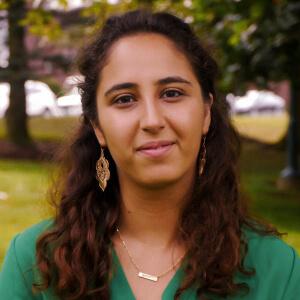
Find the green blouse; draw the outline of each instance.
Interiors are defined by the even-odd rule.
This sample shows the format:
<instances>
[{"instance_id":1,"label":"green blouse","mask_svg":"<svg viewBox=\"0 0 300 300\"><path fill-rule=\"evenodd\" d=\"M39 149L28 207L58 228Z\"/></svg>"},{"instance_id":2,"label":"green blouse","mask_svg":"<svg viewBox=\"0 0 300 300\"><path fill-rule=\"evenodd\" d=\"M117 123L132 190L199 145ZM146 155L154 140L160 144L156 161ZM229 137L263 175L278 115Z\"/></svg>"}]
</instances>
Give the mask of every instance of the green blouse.
<instances>
[{"instance_id":1,"label":"green blouse","mask_svg":"<svg viewBox=\"0 0 300 300\"><path fill-rule=\"evenodd\" d=\"M256 271L255 275L249 277L238 273L235 277L235 282L243 282L247 283L250 289L249 293L225 298L230 300L300 300L300 259L295 250L278 238L271 236L262 236L248 229L245 233L248 243L248 251L245 261L245 266L249 268L253 267ZM40 234L52 224L52 220L46 220L29 228L20 234L16 235L12 241L6 255L0 275L0 299L3 300L58 300L50 288L47 290L37 294L33 294L31 290L32 283L36 281L38 276L33 267L36 261L35 256L35 247L36 241ZM135 298L115 251L113 249L113 261L114 269L113 276L110 286L111 300L134 300ZM170 300L174 298L174 295L184 276L184 268L180 267L165 289L162 296L162 300ZM197 300L195 289L191 288L183 293L180 300ZM225 299L216 296L210 295L210 299L214 300Z\"/></svg>"}]
</instances>

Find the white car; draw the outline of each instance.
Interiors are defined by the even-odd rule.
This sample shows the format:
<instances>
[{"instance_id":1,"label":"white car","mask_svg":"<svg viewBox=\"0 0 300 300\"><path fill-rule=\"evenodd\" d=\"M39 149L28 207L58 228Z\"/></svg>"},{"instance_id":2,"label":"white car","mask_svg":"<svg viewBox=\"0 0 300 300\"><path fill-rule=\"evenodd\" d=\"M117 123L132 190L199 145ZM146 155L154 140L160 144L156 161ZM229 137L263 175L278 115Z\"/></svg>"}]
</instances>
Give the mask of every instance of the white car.
<instances>
[{"instance_id":1,"label":"white car","mask_svg":"<svg viewBox=\"0 0 300 300\"><path fill-rule=\"evenodd\" d=\"M68 93L67 93L63 96L57 98L57 103L59 107L64 115L74 116L78 116L82 114L82 110L81 97L78 91L77 84L83 80L83 77L80 75L71 75L73 76L68 76L65 80L63 85L66 90L68 90Z\"/></svg>"},{"instance_id":2,"label":"white car","mask_svg":"<svg viewBox=\"0 0 300 300\"><path fill-rule=\"evenodd\" d=\"M64 115L73 116L78 116L82 114L81 96L78 92L77 86L76 88L75 86L65 95L57 98L57 102L58 106L61 110Z\"/></svg>"},{"instance_id":3,"label":"white car","mask_svg":"<svg viewBox=\"0 0 300 300\"><path fill-rule=\"evenodd\" d=\"M260 91L256 90L250 90L243 96L239 97L232 94L227 95L226 99L230 105L232 115L233 114L249 114L270 113L276 113L283 112L285 108L285 100L281 97L270 91L264 90Z\"/></svg>"},{"instance_id":4,"label":"white car","mask_svg":"<svg viewBox=\"0 0 300 300\"><path fill-rule=\"evenodd\" d=\"M56 99L55 95L49 87L48 85L40 81L27 80L25 83L26 103L26 109L27 115L32 116L40 116L49 117L49 116L58 117L62 115L56 103ZM4 116L9 104L9 100L10 86L8 83L0 83L0 118Z\"/></svg>"},{"instance_id":5,"label":"white car","mask_svg":"<svg viewBox=\"0 0 300 300\"><path fill-rule=\"evenodd\" d=\"M9 101L10 85L7 83L0 83L0 118L3 117L8 106Z\"/></svg>"}]
</instances>

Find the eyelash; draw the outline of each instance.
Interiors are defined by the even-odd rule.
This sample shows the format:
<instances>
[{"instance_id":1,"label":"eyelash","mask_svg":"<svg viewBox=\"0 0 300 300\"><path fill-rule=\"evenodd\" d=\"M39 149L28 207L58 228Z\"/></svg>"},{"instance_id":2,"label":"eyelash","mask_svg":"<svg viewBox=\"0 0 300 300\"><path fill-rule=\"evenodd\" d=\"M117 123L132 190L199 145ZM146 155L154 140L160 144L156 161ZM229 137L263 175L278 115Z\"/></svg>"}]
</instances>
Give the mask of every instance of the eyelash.
<instances>
[{"instance_id":1,"label":"eyelash","mask_svg":"<svg viewBox=\"0 0 300 300\"><path fill-rule=\"evenodd\" d=\"M121 96L117 98L113 101L113 104L120 105L125 105L129 103L129 102L118 103L118 101L128 97L132 98L132 95L128 94ZM162 94L169 92L175 92L179 94L178 96L172 97L164 97L167 98L176 98L181 96L185 94L179 90L175 89L167 89L169 90L165 90Z\"/></svg>"}]
</instances>

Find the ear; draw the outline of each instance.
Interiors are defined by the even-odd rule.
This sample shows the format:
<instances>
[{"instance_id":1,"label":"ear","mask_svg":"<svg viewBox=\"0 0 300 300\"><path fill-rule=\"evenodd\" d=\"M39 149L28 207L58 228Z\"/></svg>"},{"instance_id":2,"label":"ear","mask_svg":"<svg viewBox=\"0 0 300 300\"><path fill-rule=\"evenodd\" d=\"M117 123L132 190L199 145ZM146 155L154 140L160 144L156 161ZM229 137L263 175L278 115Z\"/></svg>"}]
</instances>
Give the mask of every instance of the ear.
<instances>
[{"instance_id":1,"label":"ear","mask_svg":"<svg viewBox=\"0 0 300 300\"><path fill-rule=\"evenodd\" d=\"M205 101L204 104L204 116L203 123L202 134L205 135L208 133L211 122L211 107L213 103L213 96L210 92L209 97L209 101Z\"/></svg>"},{"instance_id":2,"label":"ear","mask_svg":"<svg viewBox=\"0 0 300 300\"><path fill-rule=\"evenodd\" d=\"M101 125L92 124L93 129L99 143L101 147L106 147L107 143L106 145L106 140L102 130L100 126Z\"/></svg>"}]
</instances>

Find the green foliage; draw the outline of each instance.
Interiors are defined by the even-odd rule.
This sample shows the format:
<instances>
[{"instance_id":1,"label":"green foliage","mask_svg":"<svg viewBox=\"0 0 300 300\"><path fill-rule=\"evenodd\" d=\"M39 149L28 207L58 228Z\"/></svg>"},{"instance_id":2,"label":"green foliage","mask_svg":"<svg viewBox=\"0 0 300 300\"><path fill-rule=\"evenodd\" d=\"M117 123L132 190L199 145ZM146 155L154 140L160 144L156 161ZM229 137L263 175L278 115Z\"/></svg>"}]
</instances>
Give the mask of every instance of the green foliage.
<instances>
[{"instance_id":1,"label":"green foliage","mask_svg":"<svg viewBox=\"0 0 300 300\"><path fill-rule=\"evenodd\" d=\"M222 49L221 56L221 68L224 80L222 86L224 90L228 89L232 87L237 88L247 81L255 82L260 86L265 86L269 80L295 79L295 74L300 75L300 3L296 1L274 1L264 0L254 1L246 0L242 1L230 0L223 1L215 0L203 0L201 1L195 1L195 24L212 33L212 39L218 48Z\"/></svg>"},{"instance_id":2,"label":"green foliage","mask_svg":"<svg viewBox=\"0 0 300 300\"><path fill-rule=\"evenodd\" d=\"M8 4L2 0L0 2L0 10L4 10L8 8L7 7Z\"/></svg>"},{"instance_id":3,"label":"green foliage","mask_svg":"<svg viewBox=\"0 0 300 300\"><path fill-rule=\"evenodd\" d=\"M154 0L133 0L131 1L120 1L116 4L111 4L107 1L93 1L91 5L85 8L82 12L82 16L85 17L91 18L95 21L92 22L88 28L89 33L93 32L96 28L101 27L103 23L107 17L113 14L120 14L129 10L140 8L150 9L154 11L162 11L166 10L174 13L182 17L186 17L189 15L191 15L192 7L187 7L183 5L182 1L177 0L175 1L166 0L168 1Z\"/></svg>"},{"instance_id":4,"label":"green foliage","mask_svg":"<svg viewBox=\"0 0 300 300\"><path fill-rule=\"evenodd\" d=\"M62 35L62 31L59 22L53 17L52 13L41 8L35 8L37 9L32 9L28 11L26 17L22 21L22 25L27 26L29 30L30 33L37 36L46 37L50 40L57 40Z\"/></svg>"}]
</instances>

